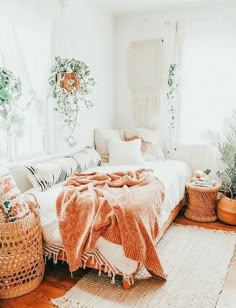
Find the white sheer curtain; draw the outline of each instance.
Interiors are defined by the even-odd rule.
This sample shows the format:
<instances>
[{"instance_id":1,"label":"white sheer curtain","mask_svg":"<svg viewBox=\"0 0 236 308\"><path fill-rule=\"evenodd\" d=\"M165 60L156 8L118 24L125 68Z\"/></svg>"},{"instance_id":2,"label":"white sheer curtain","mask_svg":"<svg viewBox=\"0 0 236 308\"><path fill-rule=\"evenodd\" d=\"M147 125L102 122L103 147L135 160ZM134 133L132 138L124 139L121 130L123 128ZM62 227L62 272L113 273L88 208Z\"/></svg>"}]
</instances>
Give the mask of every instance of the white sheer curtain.
<instances>
[{"instance_id":1,"label":"white sheer curtain","mask_svg":"<svg viewBox=\"0 0 236 308\"><path fill-rule=\"evenodd\" d=\"M20 102L23 110L29 101L32 103L30 108L24 112L26 119L23 138L12 138L11 142L12 148L10 154L6 150L0 150L0 161L2 158L19 159L40 155L46 152L46 136L48 107L47 104L47 82L52 55L52 40L54 27L62 1L60 0L10 0L1 0L0 5L0 67L4 66L12 71L21 78L23 89L23 93Z\"/></svg>"},{"instance_id":2,"label":"white sheer curtain","mask_svg":"<svg viewBox=\"0 0 236 308\"><path fill-rule=\"evenodd\" d=\"M180 115L180 142L185 144L203 143L201 136L204 131L208 129L221 129L221 125L223 117L231 112L236 105L235 77L236 67L236 21L217 17L208 21L193 22L187 32L183 47L182 66L183 70L182 81L182 89Z\"/></svg>"}]
</instances>

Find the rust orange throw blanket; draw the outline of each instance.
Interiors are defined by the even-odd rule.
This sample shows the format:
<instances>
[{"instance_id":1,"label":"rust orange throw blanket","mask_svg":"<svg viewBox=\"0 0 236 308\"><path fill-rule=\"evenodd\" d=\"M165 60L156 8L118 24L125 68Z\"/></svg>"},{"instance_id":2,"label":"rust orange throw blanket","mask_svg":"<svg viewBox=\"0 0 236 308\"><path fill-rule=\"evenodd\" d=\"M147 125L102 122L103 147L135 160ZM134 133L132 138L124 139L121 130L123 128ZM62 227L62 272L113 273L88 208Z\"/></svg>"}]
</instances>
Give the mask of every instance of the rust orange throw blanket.
<instances>
[{"instance_id":1,"label":"rust orange throw blanket","mask_svg":"<svg viewBox=\"0 0 236 308\"><path fill-rule=\"evenodd\" d=\"M134 172L118 172L107 174L94 173L84 174L76 174L67 181L65 190L59 196L57 200L57 212L62 239L71 271L75 271L82 266L82 262L81 257L83 252L93 252L97 239L101 236L114 243L122 245L126 256L144 265L149 270L152 275L166 278L155 249L153 240L155 239L159 231L158 222L158 214L164 198L164 188L162 183L153 174L151 170L141 169Z\"/></svg>"}]
</instances>

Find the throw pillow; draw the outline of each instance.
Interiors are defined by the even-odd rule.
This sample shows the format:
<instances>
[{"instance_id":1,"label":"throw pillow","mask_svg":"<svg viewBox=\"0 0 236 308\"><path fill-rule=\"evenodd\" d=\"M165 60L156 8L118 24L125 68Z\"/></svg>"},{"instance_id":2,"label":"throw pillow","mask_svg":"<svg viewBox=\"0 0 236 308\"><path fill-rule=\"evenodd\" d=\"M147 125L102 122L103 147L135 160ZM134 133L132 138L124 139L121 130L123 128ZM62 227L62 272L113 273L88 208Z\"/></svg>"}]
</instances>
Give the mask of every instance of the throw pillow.
<instances>
[{"instance_id":1,"label":"throw pillow","mask_svg":"<svg viewBox=\"0 0 236 308\"><path fill-rule=\"evenodd\" d=\"M91 167L96 166L100 164L100 156L97 151L90 147L87 147L82 150L78 152L59 159L53 160L47 162L30 165L25 165L27 175L33 186L33 187L39 191L45 191L49 188L56 184L64 181L76 172L81 172Z\"/></svg>"},{"instance_id":2,"label":"throw pillow","mask_svg":"<svg viewBox=\"0 0 236 308\"><path fill-rule=\"evenodd\" d=\"M30 213L29 204L24 199L20 191L17 187L15 182L10 172L7 168L0 167L0 222L13 222L17 220L23 218Z\"/></svg>"},{"instance_id":3,"label":"throw pillow","mask_svg":"<svg viewBox=\"0 0 236 308\"><path fill-rule=\"evenodd\" d=\"M160 139L155 131L148 129L144 129L138 128L136 129L124 130L124 140L126 141L130 141L136 139L141 139L141 148L143 157L145 161L150 161L163 160L164 158L164 154L162 148L162 144Z\"/></svg>"},{"instance_id":4,"label":"throw pillow","mask_svg":"<svg viewBox=\"0 0 236 308\"><path fill-rule=\"evenodd\" d=\"M109 159L109 163L112 164L116 165L121 164L126 164L130 165L130 164L134 165L138 164L139 165L144 163L144 162L141 151L141 139L138 139L130 141L122 141L111 139L108 140Z\"/></svg>"},{"instance_id":5,"label":"throw pillow","mask_svg":"<svg viewBox=\"0 0 236 308\"><path fill-rule=\"evenodd\" d=\"M47 162L29 165L26 165L25 167L27 175L33 186L33 187L39 191L44 191L56 184L61 182L65 180L74 173L79 170L79 166L77 162L74 158L70 157L65 157L58 159Z\"/></svg>"},{"instance_id":6,"label":"throw pillow","mask_svg":"<svg viewBox=\"0 0 236 308\"><path fill-rule=\"evenodd\" d=\"M95 129L94 137L95 143L95 149L97 150L101 157L101 161L103 162L107 162L109 161L108 144L108 139L122 140L121 135L119 130L107 129Z\"/></svg>"},{"instance_id":7,"label":"throw pillow","mask_svg":"<svg viewBox=\"0 0 236 308\"><path fill-rule=\"evenodd\" d=\"M97 166L101 164L101 158L98 152L94 149L90 147L86 147L86 148L78 152L71 155L72 158L78 163L79 167L79 172L82 172L91 167Z\"/></svg>"}]
</instances>

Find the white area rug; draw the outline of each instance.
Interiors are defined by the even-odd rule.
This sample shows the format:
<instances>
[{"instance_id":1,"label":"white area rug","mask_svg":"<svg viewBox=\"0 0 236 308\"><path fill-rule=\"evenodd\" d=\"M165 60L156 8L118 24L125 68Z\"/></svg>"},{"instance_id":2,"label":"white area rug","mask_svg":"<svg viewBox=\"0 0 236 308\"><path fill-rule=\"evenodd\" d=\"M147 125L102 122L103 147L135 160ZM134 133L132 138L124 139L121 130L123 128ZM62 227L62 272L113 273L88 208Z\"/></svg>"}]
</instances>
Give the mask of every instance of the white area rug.
<instances>
[{"instance_id":1,"label":"white area rug","mask_svg":"<svg viewBox=\"0 0 236 308\"><path fill-rule=\"evenodd\" d=\"M168 275L168 279L165 283L153 278L137 280L130 290L124 291L120 283L112 284L109 278L103 276L99 277L96 271L92 271L87 274L71 289L62 298L51 300L55 305L61 308L83 307L86 308L116 308L120 307L151 308L211 308L215 307L220 293L222 291L229 264L233 256L234 250L236 243L236 233L226 233L222 231L217 231L194 227L177 225L172 225L157 246L157 251L163 266ZM136 278L143 278L147 273L145 269L141 269Z\"/></svg>"}]
</instances>

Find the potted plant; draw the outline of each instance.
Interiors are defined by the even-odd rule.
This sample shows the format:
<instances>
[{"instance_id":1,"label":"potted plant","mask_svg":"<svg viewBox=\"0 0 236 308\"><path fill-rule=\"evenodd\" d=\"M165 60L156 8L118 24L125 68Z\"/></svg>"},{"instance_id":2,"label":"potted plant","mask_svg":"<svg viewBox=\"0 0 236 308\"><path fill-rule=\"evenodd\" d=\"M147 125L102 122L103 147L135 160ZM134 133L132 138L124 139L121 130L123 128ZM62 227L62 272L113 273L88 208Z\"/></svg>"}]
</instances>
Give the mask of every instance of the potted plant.
<instances>
[{"instance_id":1,"label":"potted plant","mask_svg":"<svg viewBox=\"0 0 236 308\"><path fill-rule=\"evenodd\" d=\"M234 109L230 116L226 117L223 122L223 128L222 133L209 131L207 133L207 138L213 145L217 147L221 155L222 167L217 173L219 177L222 181L222 187L223 193L218 204L217 209L217 215L220 220L224 222L232 225L236 225L236 109Z\"/></svg>"},{"instance_id":2,"label":"potted plant","mask_svg":"<svg viewBox=\"0 0 236 308\"><path fill-rule=\"evenodd\" d=\"M14 131L18 136L23 134L23 127L24 117L20 108L17 104L17 101L20 97L22 93L22 87L20 79L14 76L14 74L9 70L5 68L0 68L0 107L1 127L5 129L8 135L11 135Z\"/></svg>"},{"instance_id":3,"label":"potted plant","mask_svg":"<svg viewBox=\"0 0 236 308\"><path fill-rule=\"evenodd\" d=\"M90 70L88 66L84 62L77 60L73 58L69 59L66 58L56 57L54 63L51 68L50 72L49 81L50 95L54 98L55 102L55 106L54 110L62 115L64 123L69 129L69 134L67 138L68 143L72 146L76 143L75 139L73 136L76 127L78 123L78 113L80 109L80 101L88 108L94 105L90 100L88 100L87 96L92 90L95 84L94 79L90 75Z\"/></svg>"}]
</instances>

